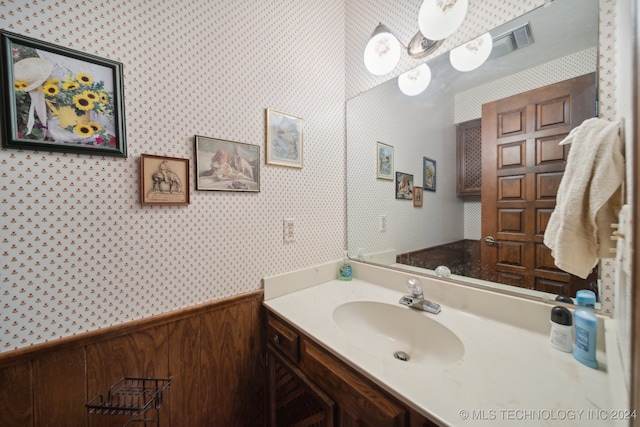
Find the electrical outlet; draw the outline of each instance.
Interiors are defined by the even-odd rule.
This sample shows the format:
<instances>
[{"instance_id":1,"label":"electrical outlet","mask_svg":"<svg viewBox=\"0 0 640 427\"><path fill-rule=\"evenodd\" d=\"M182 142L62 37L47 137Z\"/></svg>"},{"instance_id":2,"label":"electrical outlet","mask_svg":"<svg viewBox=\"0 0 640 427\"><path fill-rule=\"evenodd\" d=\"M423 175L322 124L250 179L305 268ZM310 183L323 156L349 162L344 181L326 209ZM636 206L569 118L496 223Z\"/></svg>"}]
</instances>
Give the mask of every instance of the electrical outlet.
<instances>
[{"instance_id":1,"label":"electrical outlet","mask_svg":"<svg viewBox=\"0 0 640 427\"><path fill-rule=\"evenodd\" d=\"M295 240L294 227L294 219L284 219L283 222L283 226L284 242L287 243L294 242Z\"/></svg>"},{"instance_id":2,"label":"electrical outlet","mask_svg":"<svg viewBox=\"0 0 640 427\"><path fill-rule=\"evenodd\" d=\"M379 222L379 231L382 232L386 232L387 230L387 216L385 215L380 215Z\"/></svg>"}]
</instances>

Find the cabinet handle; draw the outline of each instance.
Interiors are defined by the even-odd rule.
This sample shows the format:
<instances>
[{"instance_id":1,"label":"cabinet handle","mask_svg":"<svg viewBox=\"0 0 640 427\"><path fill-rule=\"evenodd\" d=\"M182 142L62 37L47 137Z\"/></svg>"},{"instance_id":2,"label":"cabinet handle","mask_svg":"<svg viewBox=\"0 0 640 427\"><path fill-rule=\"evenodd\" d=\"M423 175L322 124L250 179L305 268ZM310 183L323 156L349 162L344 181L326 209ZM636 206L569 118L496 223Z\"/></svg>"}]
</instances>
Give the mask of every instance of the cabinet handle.
<instances>
[{"instance_id":1,"label":"cabinet handle","mask_svg":"<svg viewBox=\"0 0 640 427\"><path fill-rule=\"evenodd\" d=\"M273 338L273 341L277 344L281 343L280 342L280 340L278 334L275 334Z\"/></svg>"}]
</instances>

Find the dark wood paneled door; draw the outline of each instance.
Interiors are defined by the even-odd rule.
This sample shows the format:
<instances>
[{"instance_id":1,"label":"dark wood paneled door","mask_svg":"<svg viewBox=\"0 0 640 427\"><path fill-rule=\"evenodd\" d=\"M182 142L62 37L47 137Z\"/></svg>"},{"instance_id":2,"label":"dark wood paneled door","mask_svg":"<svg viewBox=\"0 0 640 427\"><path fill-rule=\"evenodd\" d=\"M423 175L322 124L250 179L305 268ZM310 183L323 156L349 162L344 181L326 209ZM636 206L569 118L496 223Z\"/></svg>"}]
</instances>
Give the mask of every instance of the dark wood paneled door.
<instances>
[{"instance_id":1,"label":"dark wood paneled door","mask_svg":"<svg viewBox=\"0 0 640 427\"><path fill-rule=\"evenodd\" d=\"M596 114L596 75L592 73L483 105L482 112L482 232L483 238L481 254L483 279L520 287L574 297L577 289L586 288L591 278L584 280L557 269L550 251L542 242L547 222L555 206L557 190L563 174L570 145L558 145L572 129Z\"/></svg>"}]
</instances>

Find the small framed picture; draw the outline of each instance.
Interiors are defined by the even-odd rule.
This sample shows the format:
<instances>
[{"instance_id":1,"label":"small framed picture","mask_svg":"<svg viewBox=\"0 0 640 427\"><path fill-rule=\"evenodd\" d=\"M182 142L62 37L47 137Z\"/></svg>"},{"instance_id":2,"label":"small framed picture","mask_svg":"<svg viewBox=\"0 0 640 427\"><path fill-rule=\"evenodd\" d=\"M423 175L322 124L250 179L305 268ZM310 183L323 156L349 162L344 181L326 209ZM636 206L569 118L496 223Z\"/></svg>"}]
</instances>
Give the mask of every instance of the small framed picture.
<instances>
[{"instance_id":1,"label":"small framed picture","mask_svg":"<svg viewBox=\"0 0 640 427\"><path fill-rule=\"evenodd\" d=\"M189 187L188 183L189 169L189 159L166 157L153 155L141 154L140 158L141 186L141 204L146 205L189 205Z\"/></svg>"},{"instance_id":2,"label":"small framed picture","mask_svg":"<svg viewBox=\"0 0 640 427\"><path fill-rule=\"evenodd\" d=\"M303 119L267 107L266 112L266 164L299 168L303 168Z\"/></svg>"},{"instance_id":3,"label":"small framed picture","mask_svg":"<svg viewBox=\"0 0 640 427\"><path fill-rule=\"evenodd\" d=\"M396 191L396 199L400 199L413 200L413 196L414 184L413 176L414 175L400 172L396 172L396 183L395 187Z\"/></svg>"},{"instance_id":4,"label":"small framed picture","mask_svg":"<svg viewBox=\"0 0 640 427\"><path fill-rule=\"evenodd\" d=\"M196 166L196 190L203 190L245 192L260 192L260 146L201 136L195 136Z\"/></svg>"},{"instance_id":5,"label":"small framed picture","mask_svg":"<svg viewBox=\"0 0 640 427\"><path fill-rule=\"evenodd\" d=\"M431 191L436 191L436 161L425 157L423 159L423 186L424 190Z\"/></svg>"},{"instance_id":6,"label":"small framed picture","mask_svg":"<svg viewBox=\"0 0 640 427\"><path fill-rule=\"evenodd\" d=\"M376 178L381 179L389 180L393 180L394 168L394 147L380 142L376 142L376 160L377 158Z\"/></svg>"},{"instance_id":7,"label":"small framed picture","mask_svg":"<svg viewBox=\"0 0 640 427\"><path fill-rule=\"evenodd\" d=\"M124 117L123 67L121 63L16 34L0 31L1 61L0 97L2 104L2 146L8 148L68 152L106 156L127 157Z\"/></svg>"},{"instance_id":8,"label":"small framed picture","mask_svg":"<svg viewBox=\"0 0 640 427\"><path fill-rule=\"evenodd\" d=\"M416 207L422 207L423 205L423 189L420 187L414 187L413 202L413 206Z\"/></svg>"}]
</instances>

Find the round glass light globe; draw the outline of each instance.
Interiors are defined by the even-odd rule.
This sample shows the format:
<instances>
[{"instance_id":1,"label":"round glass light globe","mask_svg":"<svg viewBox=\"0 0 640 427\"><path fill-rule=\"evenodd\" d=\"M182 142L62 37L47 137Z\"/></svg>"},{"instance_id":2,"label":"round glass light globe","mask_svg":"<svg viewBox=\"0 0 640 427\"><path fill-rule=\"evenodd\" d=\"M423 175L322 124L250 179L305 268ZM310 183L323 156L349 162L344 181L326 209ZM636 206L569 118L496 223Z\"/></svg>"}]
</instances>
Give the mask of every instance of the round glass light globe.
<instances>
[{"instance_id":1,"label":"round glass light globe","mask_svg":"<svg viewBox=\"0 0 640 427\"><path fill-rule=\"evenodd\" d=\"M420 31L428 40L442 40L454 33L462 23L466 15L468 7L468 0L424 0L419 10L418 21Z\"/></svg>"},{"instance_id":2,"label":"round glass light globe","mask_svg":"<svg viewBox=\"0 0 640 427\"><path fill-rule=\"evenodd\" d=\"M488 33L485 34L458 47L450 51L450 61L453 67L458 71L465 72L473 70L481 66L487 59L491 53L493 45L492 36Z\"/></svg>"},{"instance_id":3,"label":"round glass light globe","mask_svg":"<svg viewBox=\"0 0 640 427\"><path fill-rule=\"evenodd\" d=\"M364 52L364 62L368 71L376 75L383 75L392 71L399 61L401 53L401 48L397 39L391 33L383 32L375 35L368 42Z\"/></svg>"},{"instance_id":4,"label":"round glass light globe","mask_svg":"<svg viewBox=\"0 0 640 427\"><path fill-rule=\"evenodd\" d=\"M404 73L398 77L398 85L400 89L405 95L414 96L423 92L429 86L431 79L431 71L427 64L423 64L415 68Z\"/></svg>"}]
</instances>

